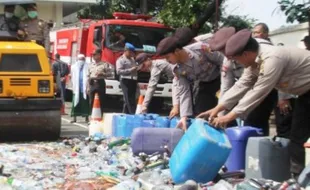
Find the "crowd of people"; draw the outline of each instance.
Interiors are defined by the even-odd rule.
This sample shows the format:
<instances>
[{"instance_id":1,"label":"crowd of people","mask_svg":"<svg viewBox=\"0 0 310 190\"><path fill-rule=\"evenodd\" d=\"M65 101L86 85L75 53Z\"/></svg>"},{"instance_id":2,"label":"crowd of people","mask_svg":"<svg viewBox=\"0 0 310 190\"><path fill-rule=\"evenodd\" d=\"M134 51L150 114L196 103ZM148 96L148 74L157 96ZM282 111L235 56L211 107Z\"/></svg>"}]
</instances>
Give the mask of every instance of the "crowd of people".
<instances>
[{"instance_id":1,"label":"crowd of people","mask_svg":"<svg viewBox=\"0 0 310 190\"><path fill-rule=\"evenodd\" d=\"M303 146L310 136L310 37L308 36L301 40L305 43L306 50L286 46L280 43L275 46L269 38L269 30L267 24L259 23L251 31L247 29L237 30L233 27L221 28L207 40L195 40L191 28L180 28L171 36L165 38L158 45L155 57L145 53L136 54L135 46L124 41L124 53L118 59L115 65L101 61L102 53L99 49L95 50L92 55L93 63L86 63L85 55L79 54L77 61L70 69L60 61L60 56L56 53L52 72L60 75L62 92L65 92L65 81L70 71L73 88L72 110L70 114L73 118L72 122L76 122L79 116L85 117L85 121L89 123L89 117L96 93L99 95L101 110L104 110L104 101L106 94L105 80L115 75L115 70L119 79L124 99L123 113L134 114L136 110L136 94L138 86L138 71L149 71L151 75L142 108L142 113L146 113L160 77L163 73L173 79L172 90L172 99L173 105L169 117L180 116L179 128L186 130L187 118L196 117L207 119L211 125L218 127L229 127L237 125L236 119L240 118L244 121L244 125L261 128L265 136L269 136L269 119L272 112L275 114L277 131L277 136L290 139L291 171L294 176L298 176L305 166L305 154ZM36 4L25 4L23 6L27 14L22 17L14 16L15 6L6 5L4 9L5 14L0 16L0 26L2 31L16 32L19 38L25 40L34 40L49 52L49 25L38 17ZM217 94L220 90L220 96L218 101Z\"/></svg>"},{"instance_id":2,"label":"crowd of people","mask_svg":"<svg viewBox=\"0 0 310 190\"><path fill-rule=\"evenodd\" d=\"M298 176L305 166L305 151L303 145L310 136L310 52L302 49L282 46L274 46L268 37L268 28L266 24L260 23L254 27L253 31L246 29L238 31L233 27L223 28L216 32L206 43L198 42L188 45L183 45L190 43L185 37L175 35L162 39L157 48L157 55L163 56L173 65L174 81L174 90L173 97L175 106L179 107L181 120L178 127L187 130L186 122L188 117L196 116L208 120L211 126L223 128L228 126L238 118L242 118L247 125L264 129L264 135L268 135L269 130L268 121L271 112L276 106L278 121L277 129L278 135L290 139L290 144L289 148L291 160L291 172L293 176ZM193 101L198 96L206 97L203 88L212 89L211 85L221 74L221 93L219 102L211 102L218 105L209 108L204 104L204 111L197 115L194 110L205 102ZM199 81L198 95L193 93L196 81ZM188 32L184 32L183 36L189 36ZM204 98L206 102L213 99ZM213 92L209 92L209 96L213 96Z\"/></svg>"},{"instance_id":3,"label":"crowd of people","mask_svg":"<svg viewBox=\"0 0 310 190\"><path fill-rule=\"evenodd\" d=\"M240 118L244 121L244 125L261 128L265 136L269 136L269 118L273 111L276 118L277 136L290 139L291 171L293 176L298 176L305 166L305 152L303 146L310 136L310 52L308 51L309 37L303 39L308 50L287 47L283 44L274 45L270 40L268 26L263 23L259 23L251 30L245 29L237 31L234 27L226 27L219 30L208 39L203 41L195 40L193 34L189 28L178 29L175 34L164 39L158 45L156 55L152 56L143 52L136 56L135 47L129 43L125 43L125 51L118 59L115 66L101 61L101 50L95 50L93 54L93 63L85 64L85 55L79 55L77 63L72 68L71 72L74 95L71 114L74 118L72 122L76 122L76 116L86 117L87 123L96 92L100 96L102 111L105 94L105 79L116 71L119 78L124 97L124 104L123 113L134 114L136 109L136 96L138 75L138 71L150 71L151 75L143 105L142 113L146 113L151 99L158 83L160 75L164 73L173 78L172 91L172 99L173 105L169 117L180 116L178 127L186 131L188 126L186 121L190 117L205 118L212 126L223 128L237 125L236 119ZM219 101L216 94L220 91Z\"/></svg>"}]
</instances>

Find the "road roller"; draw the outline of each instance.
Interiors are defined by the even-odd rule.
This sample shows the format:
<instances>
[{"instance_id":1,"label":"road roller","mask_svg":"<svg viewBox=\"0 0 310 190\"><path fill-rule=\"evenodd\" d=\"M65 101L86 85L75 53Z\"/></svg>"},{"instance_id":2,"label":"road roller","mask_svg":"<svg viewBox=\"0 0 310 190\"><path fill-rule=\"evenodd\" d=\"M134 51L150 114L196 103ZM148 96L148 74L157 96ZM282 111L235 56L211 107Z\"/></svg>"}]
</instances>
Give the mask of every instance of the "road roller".
<instances>
[{"instance_id":1,"label":"road roller","mask_svg":"<svg viewBox=\"0 0 310 190\"><path fill-rule=\"evenodd\" d=\"M61 99L55 97L55 86L50 64L44 48L33 41L22 41L17 39L16 36L6 31L0 31L0 142L6 141L33 140L55 140L59 138L61 130L61 107L62 103Z\"/></svg>"}]
</instances>

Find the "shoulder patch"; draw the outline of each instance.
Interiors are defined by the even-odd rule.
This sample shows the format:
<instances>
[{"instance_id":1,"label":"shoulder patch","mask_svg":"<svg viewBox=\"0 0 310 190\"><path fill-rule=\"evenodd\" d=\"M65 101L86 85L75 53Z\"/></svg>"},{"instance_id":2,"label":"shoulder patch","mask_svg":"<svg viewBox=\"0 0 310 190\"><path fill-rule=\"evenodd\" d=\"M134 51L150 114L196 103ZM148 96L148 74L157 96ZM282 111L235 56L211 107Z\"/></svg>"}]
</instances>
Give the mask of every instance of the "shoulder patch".
<instances>
[{"instance_id":1,"label":"shoulder patch","mask_svg":"<svg viewBox=\"0 0 310 190\"><path fill-rule=\"evenodd\" d=\"M192 59L194 58L194 55L192 53L188 52L189 58Z\"/></svg>"}]
</instances>

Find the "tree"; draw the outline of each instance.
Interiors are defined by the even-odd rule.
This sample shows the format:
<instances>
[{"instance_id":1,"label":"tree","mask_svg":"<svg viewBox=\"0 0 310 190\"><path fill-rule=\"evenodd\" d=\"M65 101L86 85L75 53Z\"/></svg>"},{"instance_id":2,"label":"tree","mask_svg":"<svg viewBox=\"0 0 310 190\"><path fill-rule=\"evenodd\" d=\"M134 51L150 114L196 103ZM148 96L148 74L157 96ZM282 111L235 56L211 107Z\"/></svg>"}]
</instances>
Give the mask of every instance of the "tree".
<instances>
[{"instance_id":1,"label":"tree","mask_svg":"<svg viewBox=\"0 0 310 190\"><path fill-rule=\"evenodd\" d=\"M300 23L309 21L310 11L310 2L306 3L302 3L298 4L295 3L295 0L281 0L277 3L280 5L280 10L284 12L287 17L287 22L290 23L294 23L292 22L297 21Z\"/></svg>"},{"instance_id":2,"label":"tree","mask_svg":"<svg viewBox=\"0 0 310 190\"><path fill-rule=\"evenodd\" d=\"M174 28L182 27L187 26L194 23L197 19L202 17L208 7L210 8L210 4L214 1L212 0L147 0L147 8L150 15L156 16L158 21ZM140 5L140 0L100 0L99 5L94 5L80 11L78 15L81 18L85 18L100 19L104 17L107 18L111 18L113 12L117 11L126 12L131 12L135 13L139 11ZM251 19L246 16L228 15L227 17L225 14L225 7L221 6L219 9L220 26L233 26L238 29L247 28L251 27L255 21L254 19ZM214 14L203 26L200 32L204 33L213 31L216 18Z\"/></svg>"},{"instance_id":3,"label":"tree","mask_svg":"<svg viewBox=\"0 0 310 190\"><path fill-rule=\"evenodd\" d=\"M200 16L200 14L204 12L209 5L210 7L210 1L200 0L166 0L163 8L159 14L159 19L164 23L175 28L187 25L195 21ZM245 28L251 28L255 21L255 19L251 19L246 16L230 15L226 16L225 11L225 6L221 5L219 10L219 14L220 26L234 26L238 30ZM215 20L215 13L208 22L206 22L203 28L200 32L205 33L213 31L214 27Z\"/></svg>"},{"instance_id":4,"label":"tree","mask_svg":"<svg viewBox=\"0 0 310 190\"><path fill-rule=\"evenodd\" d=\"M280 10L287 16L287 20L285 20L289 23L292 23L296 21L300 23L307 22L309 22L309 27L310 25L310 2L304 3L295 3L295 0L282 0L278 1L278 3L280 6ZM309 29L309 36L310 34L310 27Z\"/></svg>"},{"instance_id":5,"label":"tree","mask_svg":"<svg viewBox=\"0 0 310 190\"><path fill-rule=\"evenodd\" d=\"M141 0L100 0L97 4L87 7L78 12L78 17L81 18L99 19L106 18L112 18L113 11L114 12L123 12L140 13L141 11L140 7L141 3ZM164 0L156 0L158 1L151 0L147 0L147 10L154 14L158 14L158 13L163 5Z\"/></svg>"},{"instance_id":6,"label":"tree","mask_svg":"<svg viewBox=\"0 0 310 190\"><path fill-rule=\"evenodd\" d=\"M252 28L256 21L256 19L250 18L248 16L230 15L228 16L226 16L222 17L221 22L221 26L231 26L235 27L237 31L243 29L248 28Z\"/></svg>"}]
</instances>

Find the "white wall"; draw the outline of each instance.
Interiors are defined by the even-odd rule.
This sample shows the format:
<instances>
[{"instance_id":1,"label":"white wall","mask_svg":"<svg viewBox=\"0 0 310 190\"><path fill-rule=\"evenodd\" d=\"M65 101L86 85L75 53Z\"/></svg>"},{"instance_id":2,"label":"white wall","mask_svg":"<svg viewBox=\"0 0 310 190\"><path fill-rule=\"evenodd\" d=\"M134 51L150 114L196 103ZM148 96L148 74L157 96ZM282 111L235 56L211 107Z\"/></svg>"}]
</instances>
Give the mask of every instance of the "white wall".
<instances>
[{"instance_id":1,"label":"white wall","mask_svg":"<svg viewBox=\"0 0 310 190\"><path fill-rule=\"evenodd\" d=\"M301 24L300 24L288 27L284 27L271 32L270 37L272 41L275 45L279 43L283 43L286 46L293 46L305 49L304 43L301 41L307 34L308 36L308 23L303 23Z\"/></svg>"}]
</instances>

